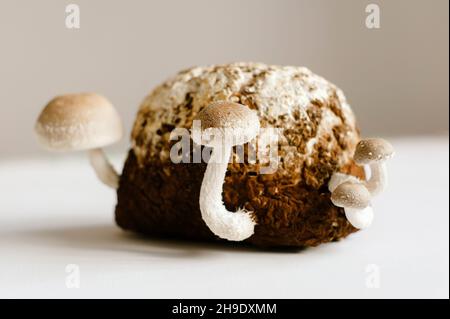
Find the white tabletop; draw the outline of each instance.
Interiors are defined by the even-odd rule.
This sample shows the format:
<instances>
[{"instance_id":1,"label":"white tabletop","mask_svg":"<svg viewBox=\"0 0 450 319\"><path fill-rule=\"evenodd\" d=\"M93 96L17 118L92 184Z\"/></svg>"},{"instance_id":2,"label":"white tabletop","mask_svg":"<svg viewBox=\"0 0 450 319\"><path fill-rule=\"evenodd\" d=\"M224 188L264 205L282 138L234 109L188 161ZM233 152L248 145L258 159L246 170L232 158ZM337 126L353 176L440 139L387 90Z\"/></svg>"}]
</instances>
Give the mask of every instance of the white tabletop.
<instances>
[{"instance_id":1,"label":"white tabletop","mask_svg":"<svg viewBox=\"0 0 450 319\"><path fill-rule=\"evenodd\" d=\"M397 152L396 157L389 162L390 182L389 189L374 202L375 218L372 228L352 235L342 241L300 251L263 251L226 245L193 243L150 239L124 232L113 223L113 211L116 199L115 193L98 182L86 159L77 155L60 155L47 158L0 159L0 297L46 297L68 298L77 297L192 298L384 298L449 297L449 151L447 138L411 138L392 140ZM115 163L121 163L123 158L117 156Z\"/></svg>"}]
</instances>

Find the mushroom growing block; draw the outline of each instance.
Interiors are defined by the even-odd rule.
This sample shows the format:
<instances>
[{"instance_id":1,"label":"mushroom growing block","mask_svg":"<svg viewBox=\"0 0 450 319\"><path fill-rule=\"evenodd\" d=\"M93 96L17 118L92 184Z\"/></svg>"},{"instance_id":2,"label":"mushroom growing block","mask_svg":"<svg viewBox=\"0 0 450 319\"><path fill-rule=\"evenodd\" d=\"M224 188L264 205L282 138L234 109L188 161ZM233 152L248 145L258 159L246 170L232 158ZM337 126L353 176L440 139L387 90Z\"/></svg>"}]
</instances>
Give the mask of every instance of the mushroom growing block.
<instances>
[{"instance_id":1,"label":"mushroom growing block","mask_svg":"<svg viewBox=\"0 0 450 319\"><path fill-rule=\"evenodd\" d=\"M356 145L360 139L354 115L342 92L334 85L304 67L274 66L256 63L234 63L192 68L181 72L157 87L146 97L141 106L132 131L132 145L121 177L116 210L116 221L122 228L154 236L214 241L226 239L239 239L257 246L312 246L340 239L357 230L346 218L344 208L333 205L327 186L332 175L337 172L352 176L358 181L364 178L364 170L352 160ZM210 163L172 163L169 155L174 142L168 138L172 129L191 129L193 122L206 112L208 106L222 101L243 105L257 115L261 128L272 128L280 130L277 147L278 165L271 174L261 174L261 168L265 163L247 161L241 162L230 161L226 166L222 165L214 187L205 187L204 183ZM240 227L232 226L225 231L218 231L221 227L211 227L211 221L223 221L222 216L234 221L234 216L250 216L238 212L251 212L251 220L255 223L252 234L252 223L245 217L246 230L228 237L229 233ZM200 202L206 191L214 193L214 200L208 202L221 204L214 211ZM230 156L237 157L237 151L233 148ZM225 109L227 104L217 104ZM193 150L189 156L194 159Z\"/></svg>"}]
</instances>

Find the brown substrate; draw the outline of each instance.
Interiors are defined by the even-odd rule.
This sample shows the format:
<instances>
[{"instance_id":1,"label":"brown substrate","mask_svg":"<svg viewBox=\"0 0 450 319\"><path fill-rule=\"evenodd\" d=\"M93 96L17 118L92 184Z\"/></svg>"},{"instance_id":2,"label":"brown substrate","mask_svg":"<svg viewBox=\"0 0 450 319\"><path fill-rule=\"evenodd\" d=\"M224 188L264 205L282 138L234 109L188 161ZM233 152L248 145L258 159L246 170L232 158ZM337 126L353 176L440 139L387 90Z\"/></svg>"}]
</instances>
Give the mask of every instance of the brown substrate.
<instances>
[{"instance_id":1,"label":"brown substrate","mask_svg":"<svg viewBox=\"0 0 450 319\"><path fill-rule=\"evenodd\" d=\"M254 245L266 247L275 246L315 246L322 243L338 240L356 231L346 220L343 209L333 205L330 200L330 195L324 183L319 188L298 184L280 183L280 179L274 179L269 175L250 174L244 170L245 164L232 164L242 166L241 169L230 169L226 177L223 196L226 207L233 211L242 206L255 213L257 224L254 235L245 241ZM116 212L117 225L125 229L157 237L182 238L194 240L220 240L208 228L202 220L198 202L201 185L206 164L174 164L169 161L161 162L155 159L140 167L134 154L130 151L120 182ZM362 169L353 164L340 170L363 178ZM333 167L324 170L323 180L328 179Z\"/></svg>"}]
</instances>

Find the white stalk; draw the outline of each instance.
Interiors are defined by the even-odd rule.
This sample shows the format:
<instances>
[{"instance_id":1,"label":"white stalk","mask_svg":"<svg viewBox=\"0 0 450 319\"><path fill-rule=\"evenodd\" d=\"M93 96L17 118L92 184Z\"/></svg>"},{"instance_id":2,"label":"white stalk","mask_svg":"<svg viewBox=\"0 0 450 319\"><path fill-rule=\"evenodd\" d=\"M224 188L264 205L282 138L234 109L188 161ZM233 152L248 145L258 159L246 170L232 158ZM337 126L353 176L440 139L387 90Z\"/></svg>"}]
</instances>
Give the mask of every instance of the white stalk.
<instances>
[{"instance_id":1,"label":"white stalk","mask_svg":"<svg viewBox=\"0 0 450 319\"><path fill-rule=\"evenodd\" d=\"M388 178L386 164L383 160L383 162L376 162L369 165L370 171L371 172L370 177L365 183L365 185L371 194L372 196L376 196L384 191L388 182Z\"/></svg>"},{"instance_id":2,"label":"white stalk","mask_svg":"<svg viewBox=\"0 0 450 319\"><path fill-rule=\"evenodd\" d=\"M98 178L106 185L114 189L117 189L119 185L119 176L118 174L110 163L105 154L101 148L96 148L88 151L90 163L94 169Z\"/></svg>"},{"instance_id":3,"label":"white stalk","mask_svg":"<svg viewBox=\"0 0 450 319\"><path fill-rule=\"evenodd\" d=\"M218 147L214 148L213 150L204 175L201 187L199 200L202 217L205 222L212 232L221 238L233 241L241 241L251 236L254 232L255 223L252 219L248 211L241 209L234 213L227 210L225 207L222 199L223 185L229 161L231 154L232 146L226 145L221 149Z\"/></svg>"}]
</instances>

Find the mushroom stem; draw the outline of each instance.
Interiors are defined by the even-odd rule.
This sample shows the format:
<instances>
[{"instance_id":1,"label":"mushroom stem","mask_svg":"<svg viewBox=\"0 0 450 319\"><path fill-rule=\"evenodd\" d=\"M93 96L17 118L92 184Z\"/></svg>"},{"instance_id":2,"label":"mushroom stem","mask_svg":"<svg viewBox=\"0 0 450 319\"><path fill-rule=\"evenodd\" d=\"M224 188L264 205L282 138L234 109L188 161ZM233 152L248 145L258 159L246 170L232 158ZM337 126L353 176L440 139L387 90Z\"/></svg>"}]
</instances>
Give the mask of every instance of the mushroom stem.
<instances>
[{"instance_id":1,"label":"mushroom stem","mask_svg":"<svg viewBox=\"0 0 450 319\"><path fill-rule=\"evenodd\" d=\"M101 148L96 148L88 151L90 163L94 169L98 178L106 185L114 189L117 189L119 185L119 175L113 167L107 158L104 152Z\"/></svg>"},{"instance_id":2,"label":"mushroom stem","mask_svg":"<svg viewBox=\"0 0 450 319\"><path fill-rule=\"evenodd\" d=\"M376 196L384 191L386 187L388 182L388 178L386 164L385 162L375 162L368 165L371 173L369 179L365 181L365 185L367 189L368 189L372 196Z\"/></svg>"},{"instance_id":3,"label":"mushroom stem","mask_svg":"<svg viewBox=\"0 0 450 319\"><path fill-rule=\"evenodd\" d=\"M217 147L213 149L203 179L200 192L200 197L199 201L202 218L213 233L222 238L232 241L241 241L251 236L254 232L254 227L255 223L252 219L248 211L241 209L233 213L227 210L224 205L222 198L223 185L228 165L228 162L231 155L232 146L226 145L220 149Z\"/></svg>"}]
</instances>

